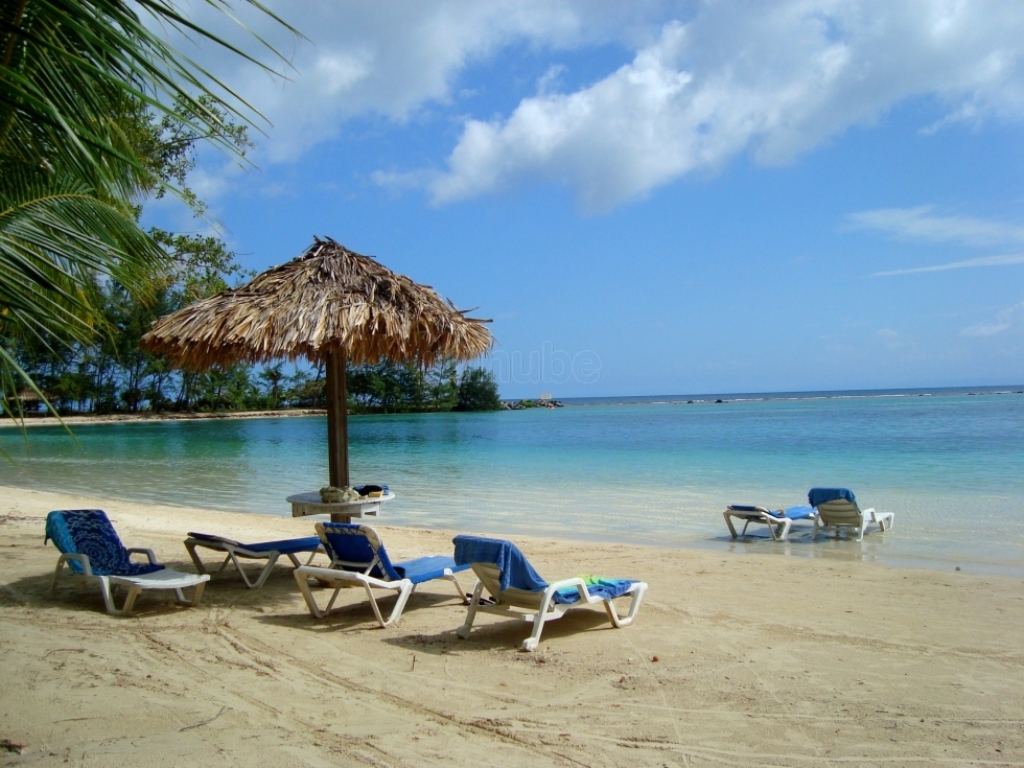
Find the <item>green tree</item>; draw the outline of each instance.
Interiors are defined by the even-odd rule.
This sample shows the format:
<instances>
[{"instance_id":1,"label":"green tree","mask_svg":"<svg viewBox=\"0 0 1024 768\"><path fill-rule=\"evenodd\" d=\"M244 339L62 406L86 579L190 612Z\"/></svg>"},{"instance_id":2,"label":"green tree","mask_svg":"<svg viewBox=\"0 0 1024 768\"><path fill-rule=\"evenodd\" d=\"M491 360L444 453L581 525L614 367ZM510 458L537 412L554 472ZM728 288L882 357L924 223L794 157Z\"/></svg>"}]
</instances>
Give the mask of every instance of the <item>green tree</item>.
<instances>
[{"instance_id":1,"label":"green tree","mask_svg":"<svg viewBox=\"0 0 1024 768\"><path fill-rule=\"evenodd\" d=\"M150 234L167 257L165 272L156 280L152 296L144 298L132 293L118 283L107 281L92 288L107 332L89 341L66 346L44 334L36 345L18 344L15 357L22 369L42 384L44 391L53 395L59 413L70 409L64 392L88 392L88 399L77 400L75 407L81 411L88 401L90 409L105 412L116 410L138 411L145 405L159 411L175 405L165 392L179 373L160 359L138 348L140 336L156 318L229 286L227 280L244 274L219 237L178 235L154 228ZM182 129L184 118L179 109L172 118L138 110L132 114L131 132L146 151L147 167L152 174L147 189L157 198L172 181L188 199L197 216L206 208L187 186L187 173L193 168L196 146L202 137ZM226 126L240 154L251 146L245 126L236 125L225 115ZM55 364L64 369L77 364L76 379L67 374L55 385L53 369ZM192 407L190 398L184 407Z\"/></svg>"},{"instance_id":2,"label":"green tree","mask_svg":"<svg viewBox=\"0 0 1024 768\"><path fill-rule=\"evenodd\" d=\"M256 114L229 89L169 45L149 27L176 30L227 48L255 62L250 55L185 18L173 0L12 0L0 6L0 409L8 410L20 378L39 393L37 385L11 354L18 340L35 339L68 345L89 340L104 318L94 300L97 275L114 281L135 296L147 296L166 261L165 253L137 226L133 207L153 183L152 171L129 127L139 108L170 116L176 112L191 129L232 151L232 139L223 122L225 112L249 123ZM208 0L208 4L233 16L228 0ZM284 24L257 0L247 3ZM156 24L146 25L138 12L147 13Z\"/></svg>"},{"instance_id":3,"label":"green tree","mask_svg":"<svg viewBox=\"0 0 1024 768\"><path fill-rule=\"evenodd\" d=\"M267 406L271 409L276 409L279 407L282 394L282 385L286 378L283 369L283 363L278 363L273 365L268 365L263 368L258 375L259 379L266 385Z\"/></svg>"},{"instance_id":4,"label":"green tree","mask_svg":"<svg viewBox=\"0 0 1024 768\"><path fill-rule=\"evenodd\" d=\"M463 370L458 387L458 400L455 410L462 411L487 411L500 410L501 403L497 384L492 371L482 368L468 368Z\"/></svg>"},{"instance_id":5,"label":"green tree","mask_svg":"<svg viewBox=\"0 0 1024 768\"><path fill-rule=\"evenodd\" d=\"M441 361L426 372L426 387L427 401L431 410L442 411L452 411L458 403L458 378L455 364L447 361Z\"/></svg>"}]
</instances>

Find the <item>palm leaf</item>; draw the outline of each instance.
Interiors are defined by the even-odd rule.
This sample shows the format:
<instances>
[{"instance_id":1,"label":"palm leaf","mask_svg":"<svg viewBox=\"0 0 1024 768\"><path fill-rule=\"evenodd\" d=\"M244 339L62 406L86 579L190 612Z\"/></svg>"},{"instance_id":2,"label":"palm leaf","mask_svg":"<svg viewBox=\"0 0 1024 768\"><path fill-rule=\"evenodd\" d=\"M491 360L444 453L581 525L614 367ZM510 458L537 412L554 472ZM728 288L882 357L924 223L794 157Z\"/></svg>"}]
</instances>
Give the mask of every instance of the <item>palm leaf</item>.
<instances>
[{"instance_id":1,"label":"palm leaf","mask_svg":"<svg viewBox=\"0 0 1024 768\"><path fill-rule=\"evenodd\" d=\"M137 295L144 292L166 267L163 252L136 224L131 209L152 182L144 159L120 124L139 104L166 115L183 106L187 128L237 155L224 115L234 115L251 124L260 114L218 78L175 49L145 23L143 17L161 27L218 45L272 72L254 56L193 23L179 11L175 0L10 0L0 6L0 398L0 408L12 416L9 397L20 379L43 397L13 357L11 341L20 334L66 342L89 339L101 321L93 297L98 280L115 280ZM244 2L295 32L258 0ZM233 18L229 0L206 0L207 4ZM267 42L253 35L260 45L274 54Z\"/></svg>"}]
</instances>

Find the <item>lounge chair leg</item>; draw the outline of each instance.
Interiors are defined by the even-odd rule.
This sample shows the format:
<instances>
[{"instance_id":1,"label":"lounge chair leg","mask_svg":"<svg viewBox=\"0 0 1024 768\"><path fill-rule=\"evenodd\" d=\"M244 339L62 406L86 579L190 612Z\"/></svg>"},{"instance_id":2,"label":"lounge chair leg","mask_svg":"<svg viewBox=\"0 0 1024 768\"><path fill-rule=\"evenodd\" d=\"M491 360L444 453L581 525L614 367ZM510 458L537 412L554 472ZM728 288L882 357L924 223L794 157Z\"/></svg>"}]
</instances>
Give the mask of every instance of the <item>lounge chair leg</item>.
<instances>
[{"instance_id":1,"label":"lounge chair leg","mask_svg":"<svg viewBox=\"0 0 1024 768\"><path fill-rule=\"evenodd\" d=\"M445 579L453 583L457 594L461 602L465 605L469 605L469 598L462 588L457 576L448 569L446 569Z\"/></svg>"},{"instance_id":2,"label":"lounge chair leg","mask_svg":"<svg viewBox=\"0 0 1024 768\"><path fill-rule=\"evenodd\" d=\"M482 581L478 581L476 584L469 602L469 606L466 619L463 625L459 627L456 631L457 636L463 639L467 639L470 635L472 627L479 604L484 586Z\"/></svg>"},{"instance_id":3,"label":"lounge chair leg","mask_svg":"<svg viewBox=\"0 0 1024 768\"><path fill-rule=\"evenodd\" d=\"M538 646L544 624L547 618L549 608L554 596L554 590L549 586L545 591L538 612L533 618L533 631L530 637L523 641L521 648L525 651L534 651Z\"/></svg>"},{"instance_id":4,"label":"lounge chair leg","mask_svg":"<svg viewBox=\"0 0 1024 768\"><path fill-rule=\"evenodd\" d=\"M627 626L632 623L639 610L642 601L643 595L647 587L646 583L639 583L633 588L631 604L627 614L624 618L618 616L617 612L612 602L608 600L604 601L604 605L607 613L613 625L617 628L622 628Z\"/></svg>"},{"instance_id":5,"label":"lounge chair leg","mask_svg":"<svg viewBox=\"0 0 1024 768\"><path fill-rule=\"evenodd\" d=\"M195 551L195 543L186 543L185 546L188 553L197 571L201 575L205 575L207 571L204 564Z\"/></svg>"},{"instance_id":6,"label":"lounge chair leg","mask_svg":"<svg viewBox=\"0 0 1024 768\"><path fill-rule=\"evenodd\" d=\"M138 587L130 587L121 611L119 612L122 617L127 617L131 613L136 599L142 590Z\"/></svg>"},{"instance_id":7,"label":"lounge chair leg","mask_svg":"<svg viewBox=\"0 0 1024 768\"><path fill-rule=\"evenodd\" d=\"M115 607L111 589L111 585L107 577L100 577L100 585L106 609L109 614L116 615L120 613Z\"/></svg>"},{"instance_id":8,"label":"lounge chair leg","mask_svg":"<svg viewBox=\"0 0 1024 768\"><path fill-rule=\"evenodd\" d=\"M375 597L369 584L364 582L363 585L374 613L380 626L384 629L388 623L384 621Z\"/></svg>"},{"instance_id":9,"label":"lounge chair leg","mask_svg":"<svg viewBox=\"0 0 1024 768\"><path fill-rule=\"evenodd\" d=\"M410 580L403 580L399 583L399 593L398 598L389 618L386 623L382 623L382 627L386 627L399 621L405 606L409 598L415 589L415 585ZM380 620L380 615L377 611L378 620ZM375 611L376 613L376 606L374 603ZM369 592L369 585L367 589Z\"/></svg>"},{"instance_id":10,"label":"lounge chair leg","mask_svg":"<svg viewBox=\"0 0 1024 768\"><path fill-rule=\"evenodd\" d=\"M206 581L195 584L192 600L186 600L181 589L175 589L177 602L182 605L193 607L198 605L200 601L205 588Z\"/></svg>"},{"instance_id":11,"label":"lounge chair leg","mask_svg":"<svg viewBox=\"0 0 1024 768\"><path fill-rule=\"evenodd\" d=\"M241 574L246 584L250 589L254 589L262 587L272 571L279 557L279 553L275 552L268 559L267 563L261 572L255 583L251 583L242 569L240 564L236 562L236 566Z\"/></svg>"},{"instance_id":12,"label":"lounge chair leg","mask_svg":"<svg viewBox=\"0 0 1024 768\"><path fill-rule=\"evenodd\" d=\"M311 565L314 559L320 550L314 550L304 564L301 562L294 553L287 553L287 555L290 559L294 567L297 568L303 565Z\"/></svg>"},{"instance_id":13,"label":"lounge chair leg","mask_svg":"<svg viewBox=\"0 0 1024 768\"><path fill-rule=\"evenodd\" d=\"M306 603L308 609L313 618L322 619L326 612L321 612L314 598L310 589L307 577L303 574L296 571L294 577ZM335 592L328 606L328 611L330 610L330 606L340 589L340 586Z\"/></svg>"},{"instance_id":14,"label":"lounge chair leg","mask_svg":"<svg viewBox=\"0 0 1024 768\"><path fill-rule=\"evenodd\" d=\"M59 559L51 582L50 591L51 594L55 593L60 575L64 565L64 559Z\"/></svg>"},{"instance_id":15,"label":"lounge chair leg","mask_svg":"<svg viewBox=\"0 0 1024 768\"><path fill-rule=\"evenodd\" d=\"M345 584L340 583L334 590L328 602L326 607L323 611L323 615L325 616L330 613L336 600L340 593L341 589L345 587ZM320 582L324 587L328 586L325 581Z\"/></svg>"}]
</instances>

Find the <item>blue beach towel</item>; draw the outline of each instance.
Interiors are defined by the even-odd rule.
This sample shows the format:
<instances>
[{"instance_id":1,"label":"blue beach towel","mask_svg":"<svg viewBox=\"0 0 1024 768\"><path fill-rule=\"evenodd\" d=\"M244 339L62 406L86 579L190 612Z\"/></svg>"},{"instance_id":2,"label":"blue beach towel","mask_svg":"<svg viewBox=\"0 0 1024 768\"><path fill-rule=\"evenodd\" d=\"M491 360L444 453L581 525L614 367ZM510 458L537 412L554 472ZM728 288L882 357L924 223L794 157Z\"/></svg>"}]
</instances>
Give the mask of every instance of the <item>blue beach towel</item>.
<instances>
[{"instance_id":1,"label":"blue beach towel","mask_svg":"<svg viewBox=\"0 0 1024 768\"><path fill-rule=\"evenodd\" d=\"M46 519L44 543L51 539L62 554L79 554L88 556L92 573L98 576L137 576L165 569L163 565L135 563L130 561L129 554L103 510L58 510L49 512ZM72 571L80 575L85 572L78 561L72 560L67 562Z\"/></svg>"},{"instance_id":2,"label":"blue beach towel","mask_svg":"<svg viewBox=\"0 0 1024 768\"><path fill-rule=\"evenodd\" d=\"M635 581L631 579L618 579L589 575L584 575L579 577L586 583L588 592L593 596L609 600L619 597L627 592ZM579 591L575 588L571 587L556 592L554 598L555 603L568 604L578 602L580 598Z\"/></svg>"},{"instance_id":3,"label":"blue beach towel","mask_svg":"<svg viewBox=\"0 0 1024 768\"><path fill-rule=\"evenodd\" d=\"M782 510L768 510L769 514L777 518L787 518L793 520L809 519L815 517L815 511L813 507L805 505L799 505ZM740 512L749 512L748 518L759 519L761 513L758 507L747 505L738 505L734 504L729 506L729 510Z\"/></svg>"},{"instance_id":4,"label":"blue beach towel","mask_svg":"<svg viewBox=\"0 0 1024 768\"><path fill-rule=\"evenodd\" d=\"M546 581L540 577L515 545L508 541L463 535L454 537L455 551L454 558L457 565L469 565L475 562L493 564L500 570L500 589L504 591L511 587L528 591L543 591L548 585Z\"/></svg>"},{"instance_id":5,"label":"blue beach towel","mask_svg":"<svg viewBox=\"0 0 1024 768\"><path fill-rule=\"evenodd\" d=\"M808 502L813 507L817 507L821 504L835 500L842 499L855 504L856 500L854 493L848 489L842 488L811 488L808 494Z\"/></svg>"},{"instance_id":6,"label":"blue beach towel","mask_svg":"<svg viewBox=\"0 0 1024 768\"><path fill-rule=\"evenodd\" d=\"M548 587L548 583L540 577L516 546L511 542L472 536L460 535L454 538L455 548L455 562L459 565L469 565L473 563L486 563L496 565L500 572L499 589L503 591L513 588L540 593ZM596 576L581 576L591 594L606 599L613 599L627 592L634 581L627 579L613 579ZM554 603L569 604L580 601L579 591L574 587L560 590L554 594Z\"/></svg>"},{"instance_id":7,"label":"blue beach towel","mask_svg":"<svg viewBox=\"0 0 1024 768\"><path fill-rule=\"evenodd\" d=\"M781 510L781 514L774 512L771 513L779 517L784 517L793 520L809 519L814 517L816 513L814 507L805 505L800 505Z\"/></svg>"},{"instance_id":8,"label":"blue beach towel","mask_svg":"<svg viewBox=\"0 0 1024 768\"><path fill-rule=\"evenodd\" d=\"M378 579L397 581L403 578L393 565L382 543L376 551L364 532L362 525L353 523L342 523L326 522L321 524L324 531L323 543L327 554L331 559L362 567L373 566L368 575Z\"/></svg>"}]
</instances>

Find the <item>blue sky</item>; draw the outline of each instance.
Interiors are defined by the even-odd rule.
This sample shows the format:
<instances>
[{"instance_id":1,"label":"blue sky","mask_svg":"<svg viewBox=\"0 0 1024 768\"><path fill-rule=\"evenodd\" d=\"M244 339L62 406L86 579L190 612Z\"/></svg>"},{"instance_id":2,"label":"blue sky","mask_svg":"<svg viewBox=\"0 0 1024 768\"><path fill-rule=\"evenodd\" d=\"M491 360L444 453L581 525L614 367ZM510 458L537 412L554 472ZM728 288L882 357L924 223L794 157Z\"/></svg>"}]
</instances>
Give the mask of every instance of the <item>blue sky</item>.
<instances>
[{"instance_id":1,"label":"blue sky","mask_svg":"<svg viewBox=\"0 0 1024 768\"><path fill-rule=\"evenodd\" d=\"M300 255L316 235L332 237L493 320L496 350L490 359L505 397L634 395L1012 384L1024 383L1024 4L966 2L598 2L543 0L476 2L396 2L270 3L309 39L292 39L253 18L290 60L289 81L277 80L214 51L186 49L242 92L268 119L247 172L217 154L204 154L193 182L244 265L258 271ZM148 212L149 219L185 231L202 227L163 202Z\"/></svg>"}]
</instances>

